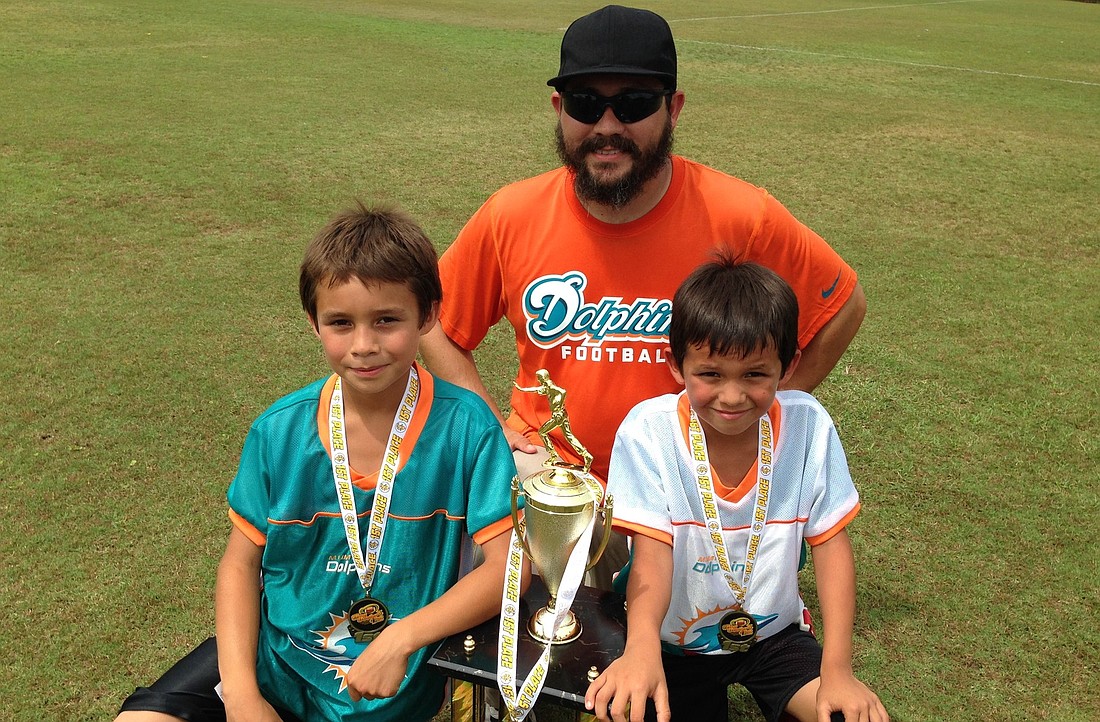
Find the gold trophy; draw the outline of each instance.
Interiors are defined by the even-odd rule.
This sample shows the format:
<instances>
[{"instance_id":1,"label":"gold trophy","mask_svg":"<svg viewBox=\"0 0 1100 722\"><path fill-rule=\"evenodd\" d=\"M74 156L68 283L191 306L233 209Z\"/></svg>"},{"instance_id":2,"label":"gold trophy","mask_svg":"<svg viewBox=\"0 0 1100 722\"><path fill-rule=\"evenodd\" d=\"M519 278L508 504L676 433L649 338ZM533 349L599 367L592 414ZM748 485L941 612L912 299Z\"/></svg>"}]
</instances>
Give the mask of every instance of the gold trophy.
<instances>
[{"instance_id":1,"label":"gold trophy","mask_svg":"<svg viewBox=\"0 0 1100 722\"><path fill-rule=\"evenodd\" d=\"M566 391L551 381L547 370L536 371L539 386L528 388L516 386L518 390L546 395L551 411L551 417L538 431L549 454L543 468L519 482L517 476L512 483L512 522L525 551L548 588L549 598L547 605L535 613L529 621L527 628L532 637L544 643L560 644L572 641L581 633L581 625L571 610L559 625L556 634L552 633L559 587L572 551L597 512L603 515L602 537L586 569L591 569L598 561L611 537L613 498L603 495L599 482L590 474L592 455L573 435L564 405ZM548 434L559 427L567 442L584 461L583 465L567 464L556 452ZM518 517L518 498L521 491L525 498L525 536Z\"/></svg>"}]
</instances>

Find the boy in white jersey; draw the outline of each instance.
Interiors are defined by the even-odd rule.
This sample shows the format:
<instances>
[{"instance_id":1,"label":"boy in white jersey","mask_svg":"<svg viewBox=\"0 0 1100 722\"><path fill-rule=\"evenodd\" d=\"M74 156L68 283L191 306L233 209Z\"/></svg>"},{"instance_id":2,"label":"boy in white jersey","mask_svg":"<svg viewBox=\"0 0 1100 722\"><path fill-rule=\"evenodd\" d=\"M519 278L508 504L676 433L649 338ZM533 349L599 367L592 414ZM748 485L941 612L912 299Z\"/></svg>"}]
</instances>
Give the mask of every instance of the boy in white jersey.
<instances>
[{"instance_id":1,"label":"boy in white jersey","mask_svg":"<svg viewBox=\"0 0 1100 722\"><path fill-rule=\"evenodd\" d=\"M441 293L435 249L416 223L401 212L360 207L336 215L308 245L299 276L302 305L334 373L278 400L251 425L228 496L232 533L217 573L216 635L149 688L139 689L125 704L119 720L258 721L298 720L427 721L443 703L444 680L426 665L430 644L498 614L510 531L510 483L515 471L510 449L489 407L473 393L434 378L415 363L420 337L435 324ZM465 533L484 549L484 563L459 580L458 561Z\"/></svg>"},{"instance_id":2,"label":"boy in white jersey","mask_svg":"<svg viewBox=\"0 0 1100 722\"><path fill-rule=\"evenodd\" d=\"M673 300L670 369L685 391L644 401L632 410L617 432L610 463L607 492L615 496L615 526L633 537L633 558L627 584L628 633L624 653L588 688L586 704L600 720L726 721L726 686L739 682L751 692L769 722L786 713L803 722L847 721L888 722L888 716L878 697L851 673L851 651L855 598L854 559L845 527L858 511L859 502L836 431L827 413L811 396L799 391L776 392L797 366L797 299L785 281L763 266L721 259L698 268L679 288ZM801 625L803 605L796 582L802 539L811 545L824 629L824 650Z\"/></svg>"}]
</instances>

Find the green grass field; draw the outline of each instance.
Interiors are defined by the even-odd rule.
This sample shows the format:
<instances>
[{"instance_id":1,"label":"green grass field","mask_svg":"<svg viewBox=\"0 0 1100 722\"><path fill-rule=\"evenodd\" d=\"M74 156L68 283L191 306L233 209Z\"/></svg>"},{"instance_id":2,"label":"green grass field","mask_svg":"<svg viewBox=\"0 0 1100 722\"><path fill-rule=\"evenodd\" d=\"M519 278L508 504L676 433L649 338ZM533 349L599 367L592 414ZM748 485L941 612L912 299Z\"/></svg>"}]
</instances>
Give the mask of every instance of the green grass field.
<instances>
[{"instance_id":1,"label":"green grass field","mask_svg":"<svg viewBox=\"0 0 1100 722\"><path fill-rule=\"evenodd\" d=\"M327 371L297 305L295 276L303 245L330 214L356 197L394 200L416 215L442 250L485 197L503 184L554 166L549 88L563 27L598 3L485 0L311 0L208 2L5 0L0 6L0 296L7 321L0 326L0 599L0 720L108 720L135 684L148 682L213 630L213 576L228 530L224 498L249 421L272 401ZM672 22L688 101L677 131L677 151L766 187L856 266L870 302L862 332L818 394L837 420L865 506L852 531L859 572L856 672L878 691L895 720L1096 720L1100 714L1100 594L1098 392L1100 381L1100 5L1060 0L685 2L648 3ZM502 400L512 367L509 332L502 331L481 354Z\"/></svg>"}]
</instances>

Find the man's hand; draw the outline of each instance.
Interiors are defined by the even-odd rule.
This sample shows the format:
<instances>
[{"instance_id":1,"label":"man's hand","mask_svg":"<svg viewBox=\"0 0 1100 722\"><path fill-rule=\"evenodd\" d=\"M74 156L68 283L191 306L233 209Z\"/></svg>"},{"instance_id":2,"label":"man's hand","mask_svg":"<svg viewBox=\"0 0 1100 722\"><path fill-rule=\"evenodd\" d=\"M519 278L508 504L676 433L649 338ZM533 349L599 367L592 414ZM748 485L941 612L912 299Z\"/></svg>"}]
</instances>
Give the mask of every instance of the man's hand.
<instances>
[{"instance_id":1,"label":"man's hand","mask_svg":"<svg viewBox=\"0 0 1100 722\"><path fill-rule=\"evenodd\" d=\"M502 427L504 435L508 443L511 450L529 454L537 453L543 446L532 443L526 436L505 424Z\"/></svg>"}]
</instances>

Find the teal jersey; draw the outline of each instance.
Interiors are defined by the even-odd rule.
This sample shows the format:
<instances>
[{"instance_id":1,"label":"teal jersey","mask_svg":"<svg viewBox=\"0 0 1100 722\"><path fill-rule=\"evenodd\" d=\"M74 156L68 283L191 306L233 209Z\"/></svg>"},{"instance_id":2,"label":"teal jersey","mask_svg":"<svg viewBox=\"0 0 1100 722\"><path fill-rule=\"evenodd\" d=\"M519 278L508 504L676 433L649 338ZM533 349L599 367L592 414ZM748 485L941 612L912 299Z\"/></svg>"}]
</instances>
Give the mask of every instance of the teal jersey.
<instances>
[{"instance_id":1,"label":"teal jersey","mask_svg":"<svg viewBox=\"0 0 1100 722\"><path fill-rule=\"evenodd\" d=\"M395 697L352 703L344 682L348 669L366 646L355 641L347 627L349 606L366 595L351 561L328 455L327 411L334 377L314 383L277 401L253 423L245 442L237 475L229 488L228 499L234 524L262 547L263 588L257 677L265 696L306 720L427 720L440 709L444 680L426 666L430 646L410 656L408 676ZM421 368L421 393L409 430L402 445L384 539L370 595L385 603L395 622L437 599L456 582L464 532L481 542L510 527L510 482L516 472L510 449L493 414L477 395L432 377ZM365 529L373 505L375 470L371 479L356 475L355 502L361 529Z\"/></svg>"}]
</instances>

